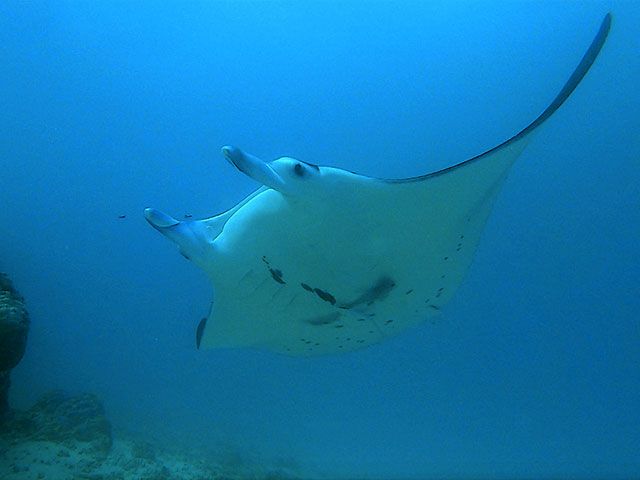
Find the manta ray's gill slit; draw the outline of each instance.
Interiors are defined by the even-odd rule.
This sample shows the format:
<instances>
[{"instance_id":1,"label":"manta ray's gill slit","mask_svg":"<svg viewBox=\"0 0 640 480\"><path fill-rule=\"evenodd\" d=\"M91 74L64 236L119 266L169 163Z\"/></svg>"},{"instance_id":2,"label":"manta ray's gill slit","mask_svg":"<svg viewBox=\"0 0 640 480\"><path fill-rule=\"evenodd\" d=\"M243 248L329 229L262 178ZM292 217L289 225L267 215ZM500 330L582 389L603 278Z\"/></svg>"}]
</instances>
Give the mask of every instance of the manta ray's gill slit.
<instances>
[{"instance_id":1,"label":"manta ray's gill slit","mask_svg":"<svg viewBox=\"0 0 640 480\"><path fill-rule=\"evenodd\" d=\"M279 284L281 283L277 282L277 286L275 291L272 296L272 300L276 300L277 297L281 297L282 294L291 294L292 293L290 288L285 283ZM291 295L286 295L285 298L289 298L290 296ZM291 300L287 303L291 305Z\"/></svg>"},{"instance_id":2,"label":"manta ray's gill slit","mask_svg":"<svg viewBox=\"0 0 640 480\"><path fill-rule=\"evenodd\" d=\"M240 279L238 282L238 284L240 284L248 279L249 279L249 277L253 275L254 271L254 269L249 269Z\"/></svg>"},{"instance_id":3,"label":"manta ray's gill slit","mask_svg":"<svg viewBox=\"0 0 640 480\"><path fill-rule=\"evenodd\" d=\"M298 293L292 295L290 300L287 305L287 307L291 306L298 296Z\"/></svg>"},{"instance_id":4,"label":"manta ray's gill slit","mask_svg":"<svg viewBox=\"0 0 640 480\"><path fill-rule=\"evenodd\" d=\"M251 296L258 292L264 287L265 283L269 281L269 279L267 278L262 278L262 282L261 280L257 285L255 285L253 289L248 295L249 296Z\"/></svg>"}]
</instances>

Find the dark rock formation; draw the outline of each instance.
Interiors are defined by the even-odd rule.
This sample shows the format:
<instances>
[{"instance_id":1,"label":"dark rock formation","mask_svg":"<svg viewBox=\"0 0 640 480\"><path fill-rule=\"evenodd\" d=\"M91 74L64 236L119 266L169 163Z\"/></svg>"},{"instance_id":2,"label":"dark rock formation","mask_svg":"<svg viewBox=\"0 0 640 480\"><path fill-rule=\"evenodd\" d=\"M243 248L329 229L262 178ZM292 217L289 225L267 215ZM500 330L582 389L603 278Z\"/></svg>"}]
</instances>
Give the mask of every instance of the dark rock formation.
<instances>
[{"instance_id":1,"label":"dark rock formation","mask_svg":"<svg viewBox=\"0 0 640 480\"><path fill-rule=\"evenodd\" d=\"M23 299L15 289L6 274L0 273L0 419L8 412L8 393L10 382L10 370L16 366L23 357L26 345L29 322L28 314Z\"/></svg>"},{"instance_id":2,"label":"dark rock formation","mask_svg":"<svg viewBox=\"0 0 640 480\"><path fill-rule=\"evenodd\" d=\"M210 457L211 453L196 455L188 445L183 452L173 449L165 450L149 443L143 438L112 438L111 426L105 415L103 406L94 394L70 395L57 391L44 394L28 411L14 409L0 430L0 479L5 480L182 480L281 480L299 478L315 478L318 476L297 477L288 462L268 468L241 455L236 457L236 464L231 465L225 460Z\"/></svg>"},{"instance_id":3,"label":"dark rock formation","mask_svg":"<svg viewBox=\"0 0 640 480\"><path fill-rule=\"evenodd\" d=\"M4 436L12 439L17 442L22 441L48 441L67 446L72 446L80 443L97 458L107 455L112 445L111 426L105 415L104 408L96 396L91 394L86 394L71 396L59 391L53 391L42 396L30 410L22 412L14 412L11 419L6 422L2 432Z\"/></svg>"}]
</instances>

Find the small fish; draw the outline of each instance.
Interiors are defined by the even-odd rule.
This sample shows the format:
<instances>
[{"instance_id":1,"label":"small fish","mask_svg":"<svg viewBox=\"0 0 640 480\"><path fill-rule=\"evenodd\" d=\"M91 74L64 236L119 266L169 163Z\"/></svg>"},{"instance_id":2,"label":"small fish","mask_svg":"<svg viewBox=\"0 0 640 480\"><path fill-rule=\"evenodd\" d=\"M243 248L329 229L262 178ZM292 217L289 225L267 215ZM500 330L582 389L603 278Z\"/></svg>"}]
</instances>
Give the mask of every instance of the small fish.
<instances>
[{"instance_id":1,"label":"small fish","mask_svg":"<svg viewBox=\"0 0 640 480\"><path fill-rule=\"evenodd\" d=\"M125 219L126 217L126 215L125 214L122 214L118 215L118 218L121 219Z\"/></svg>"}]
</instances>

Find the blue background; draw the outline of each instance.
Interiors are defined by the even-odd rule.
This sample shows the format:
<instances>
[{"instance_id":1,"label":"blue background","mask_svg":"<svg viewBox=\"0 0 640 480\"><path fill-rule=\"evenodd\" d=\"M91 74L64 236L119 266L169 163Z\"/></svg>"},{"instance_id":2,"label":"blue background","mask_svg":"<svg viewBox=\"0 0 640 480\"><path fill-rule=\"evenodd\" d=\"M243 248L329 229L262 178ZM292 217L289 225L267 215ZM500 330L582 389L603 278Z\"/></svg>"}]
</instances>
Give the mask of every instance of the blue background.
<instances>
[{"instance_id":1,"label":"blue background","mask_svg":"<svg viewBox=\"0 0 640 480\"><path fill-rule=\"evenodd\" d=\"M51 387L99 393L115 426L184 448L275 465L298 465L303 473L384 477L467 476L629 476L640 473L640 165L640 7L633 1L551 2L9 2L0 3L0 263L26 297L32 320L27 354L13 375L12 404L24 408ZM266 159L286 155L379 177L414 176L445 167L490 148L523 128L545 108L574 69L608 10L615 16L611 35L595 65L567 103L543 127L513 169L496 204L468 278L440 319L358 353L301 360L253 350L195 351L194 327L207 310L212 293L206 277L145 223L141 210L149 205L176 215L209 216L233 205L258 186L226 164L218 149L232 143Z\"/></svg>"}]
</instances>

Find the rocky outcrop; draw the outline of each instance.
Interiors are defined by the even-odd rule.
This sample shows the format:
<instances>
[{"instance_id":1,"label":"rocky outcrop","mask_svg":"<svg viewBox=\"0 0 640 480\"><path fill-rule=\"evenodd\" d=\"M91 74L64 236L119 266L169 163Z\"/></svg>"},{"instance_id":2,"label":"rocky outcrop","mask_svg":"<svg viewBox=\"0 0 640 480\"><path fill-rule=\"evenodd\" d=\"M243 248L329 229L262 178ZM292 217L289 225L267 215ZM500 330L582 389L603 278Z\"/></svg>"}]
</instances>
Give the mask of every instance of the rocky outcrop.
<instances>
[{"instance_id":1,"label":"rocky outcrop","mask_svg":"<svg viewBox=\"0 0 640 480\"><path fill-rule=\"evenodd\" d=\"M105 415L104 408L95 395L87 394L73 396L57 391L44 394L28 411L15 411L10 421L6 422L4 433L17 442L22 441L48 441L69 447L75 445L82 444L84 449L91 452L96 458L106 457L112 445L111 426Z\"/></svg>"},{"instance_id":2,"label":"rocky outcrop","mask_svg":"<svg viewBox=\"0 0 640 480\"><path fill-rule=\"evenodd\" d=\"M105 415L104 408L96 396L91 394L71 395L56 391L44 395L27 411L14 410L0 430L0 479L5 480L240 480L284 480L296 477L285 469L263 469L249 465L226 465L218 459L198 457L188 450L184 452L162 450L139 438L113 438L111 426Z\"/></svg>"},{"instance_id":3,"label":"rocky outcrop","mask_svg":"<svg viewBox=\"0 0 640 480\"><path fill-rule=\"evenodd\" d=\"M0 420L8 411L8 394L10 383L10 372L21 360L25 352L29 323L29 317L22 296L16 291L8 277L0 272Z\"/></svg>"},{"instance_id":4,"label":"rocky outcrop","mask_svg":"<svg viewBox=\"0 0 640 480\"><path fill-rule=\"evenodd\" d=\"M216 469L186 456L170 455L157 451L149 443L133 440L113 439L111 426L105 415L104 408L96 396L91 394L69 395L55 390L44 395L27 411L14 410L0 429L0 478L4 480L40 480L44 479L69 480L216 480L236 478L223 475Z\"/></svg>"}]
</instances>

